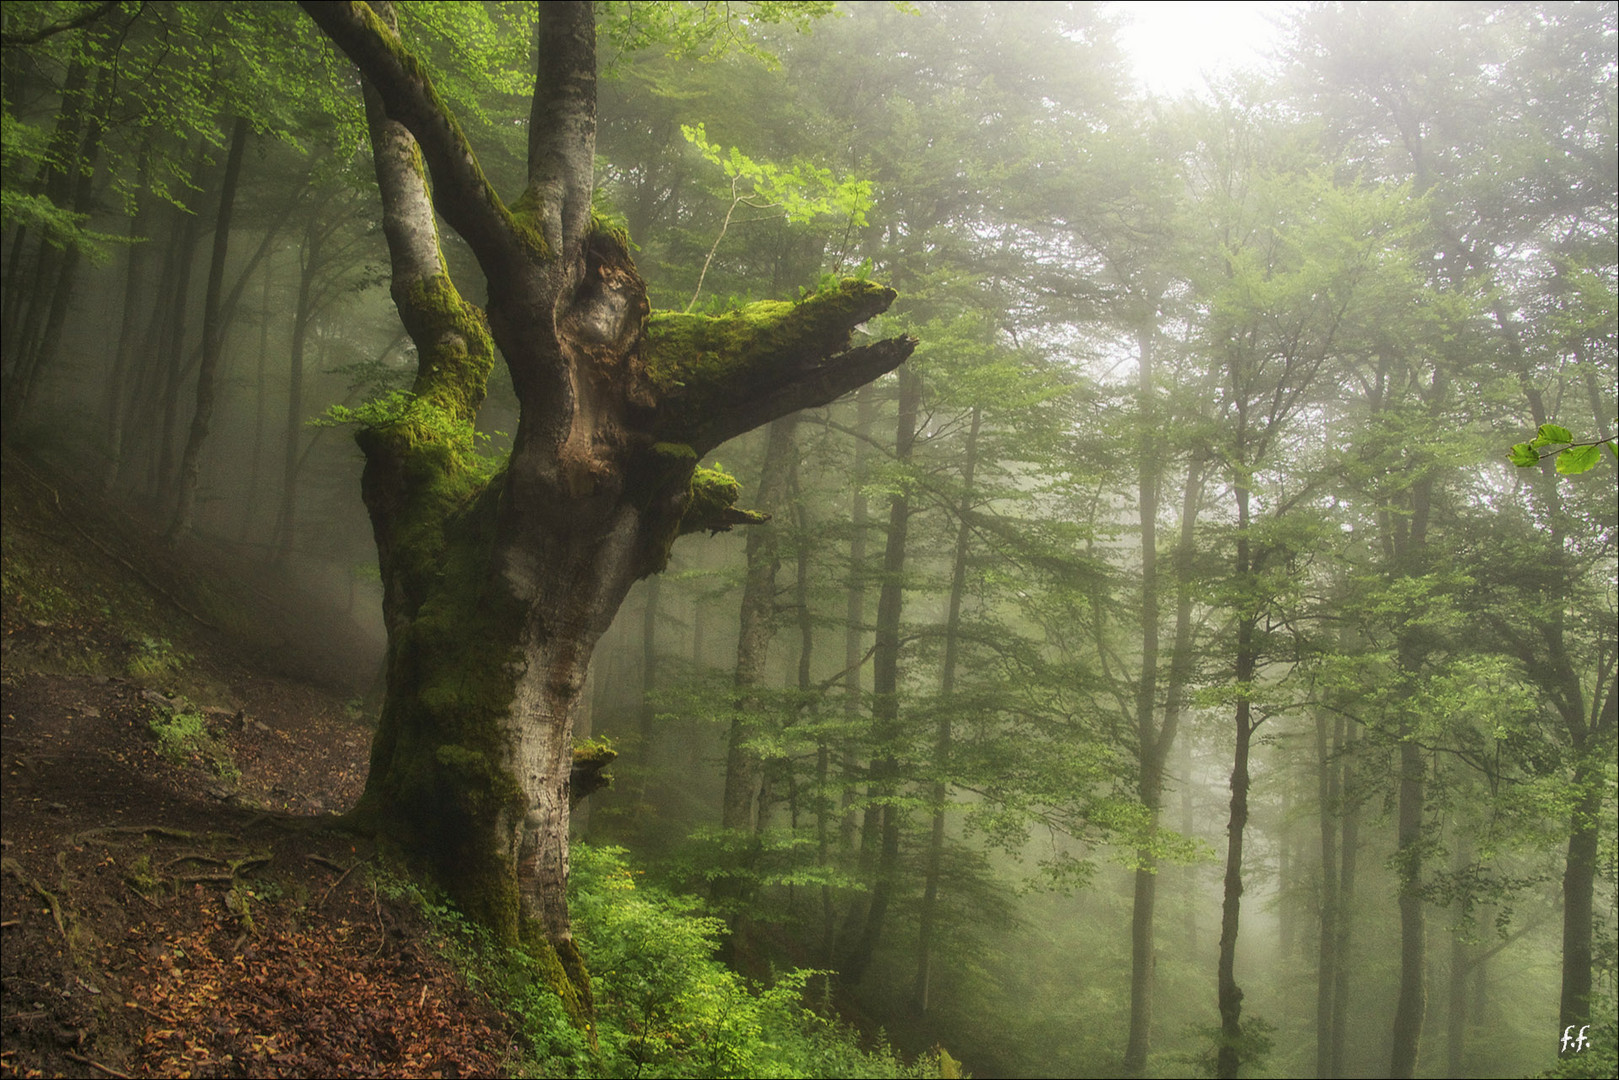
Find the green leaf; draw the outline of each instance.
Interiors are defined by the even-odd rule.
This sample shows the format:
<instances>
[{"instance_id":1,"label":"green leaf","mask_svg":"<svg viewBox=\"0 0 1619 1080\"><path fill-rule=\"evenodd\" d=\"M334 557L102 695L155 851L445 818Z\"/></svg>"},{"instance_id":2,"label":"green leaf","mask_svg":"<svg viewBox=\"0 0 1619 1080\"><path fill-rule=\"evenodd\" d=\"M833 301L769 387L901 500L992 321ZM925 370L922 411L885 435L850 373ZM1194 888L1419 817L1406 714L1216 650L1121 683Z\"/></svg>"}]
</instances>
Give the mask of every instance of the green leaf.
<instances>
[{"instance_id":1,"label":"green leaf","mask_svg":"<svg viewBox=\"0 0 1619 1080\"><path fill-rule=\"evenodd\" d=\"M1520 443L1512 446L1510 453L1510 459L1515 466L1522 467L1529 467L1538 464L1539 456L1531 443Z\"/></svg>"},{"instance_id":2,"label":"green leaf","mask_svg":"<svg viewBox=\"0 0 1619 1080\"><path fill-rule=\"evenodd\" d=\"M1536 441L1544 445L1559 443L1570 443L1574 441L1574 436L1568 429L1558 425L1550 424L1544 424L1540 426Z\"/></svg>"},{"instance_id":3,"label":"green leaf","mask_svg":"<svg viewBox=\"0 0 1619 1080\"><path fill-rule=\"evenodd\" d=\"M1595 466L1600 456L1599 446L1593 445L1571 447L1558 454L1556 468L1558 473L1566 475L1575 475L1586 472Z\"/></svg>"}]
</instances>

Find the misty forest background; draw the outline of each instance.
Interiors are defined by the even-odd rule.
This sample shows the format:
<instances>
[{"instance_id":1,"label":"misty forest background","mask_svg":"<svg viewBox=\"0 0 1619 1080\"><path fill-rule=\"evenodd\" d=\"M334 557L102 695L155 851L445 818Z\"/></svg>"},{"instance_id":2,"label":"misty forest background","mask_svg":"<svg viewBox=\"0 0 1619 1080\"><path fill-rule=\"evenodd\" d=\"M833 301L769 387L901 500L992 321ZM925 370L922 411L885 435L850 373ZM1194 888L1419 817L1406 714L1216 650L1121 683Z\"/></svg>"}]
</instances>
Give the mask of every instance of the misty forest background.
<instances>
[{"instance_id":1,"label":"misty forest background","mask_svg":"<svg viewBox=\"0 0 1619 1080\"><path fill-rule=\"evenodd\" d=\"M647 878L702 896L729 925L721 957L750 977L793 966L831 971L838 1006L913 1049L941 1044L981 1075L1070 1075L1230 1066L1295 1075L1497 1075L1554 1069L1566 1018L1587 1016L1595 1048L1560 1067L1612 1072L1615 1057L1616 361L1616 6L1612 3L1323 4L1289 10L1273 66L1176 102L1135 90L1106 4L847 5L811 24L770 4L716 25L711 5L604 21L597 210L627 228L656 306L709 312L868 273L900 292L880 330L921 339L904 369L830 407L776 422L716 455L771 523L678 544L669 571L639 584L594 659L586 733L619 751L614 782L575 810L576 837L626 848ZM351 672L356 697L380 693L381 599L348 421L404 392L416 364L388 294L379 208L353 71L292 4L9 4L4 11L4 441L137 509L180 546L218 549L368 627L377 667ZM399 13L499 188L521 189L533 13L523 5L399 4ZM500 367L479 424L497 457L515 424L515 399ZM452 268L471 259L446 229Z\"/></svg>"}]
</instances>

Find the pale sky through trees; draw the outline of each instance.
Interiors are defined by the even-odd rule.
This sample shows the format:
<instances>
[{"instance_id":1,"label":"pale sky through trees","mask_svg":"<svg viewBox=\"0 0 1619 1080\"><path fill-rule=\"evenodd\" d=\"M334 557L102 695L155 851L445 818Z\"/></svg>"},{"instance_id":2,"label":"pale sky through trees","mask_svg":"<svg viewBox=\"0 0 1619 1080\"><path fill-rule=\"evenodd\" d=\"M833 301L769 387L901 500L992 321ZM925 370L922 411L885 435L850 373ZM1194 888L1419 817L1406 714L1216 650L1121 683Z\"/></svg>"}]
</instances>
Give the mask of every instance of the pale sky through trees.
<instances>
[{"instance_id":1,"label":"pale sky through trees","mask_svg":"<svg viewBox=\"0 0 1619 1080\"><path fill-rule=\"evenodd\" d=\"M1137 77L1151 94L1170 97L1205 89L1207 77L1226 74L1262 63L1280 33L1276 22L1296 4L1250 2L1116 2L1109 5L1109 12L1123 19L1119 40L1131 59Z\"/></svg>"}]
</instances>

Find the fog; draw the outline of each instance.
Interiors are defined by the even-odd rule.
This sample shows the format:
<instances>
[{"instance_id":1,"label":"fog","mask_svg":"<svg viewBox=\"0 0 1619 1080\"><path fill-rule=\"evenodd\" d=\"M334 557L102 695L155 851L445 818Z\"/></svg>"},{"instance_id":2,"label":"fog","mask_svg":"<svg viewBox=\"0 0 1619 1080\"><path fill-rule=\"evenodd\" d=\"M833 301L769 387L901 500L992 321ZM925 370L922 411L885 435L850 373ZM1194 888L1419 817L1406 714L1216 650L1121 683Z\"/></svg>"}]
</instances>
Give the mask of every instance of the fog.
<instances>
[{"instance_id":1,"label":"fog","mask_svg":"<svg viewBox=\"0 0 1619 1080\"><path fill-rule=\"evenodd\" d=\"M855 337L919 339L902 372L724 444L700 462L732 475L768 522L680 538L663 573L638 581L595 649L573 733L617 750L612 782L572 810L575 840L627 848L650 877L706 898L730 927L724 959L752 978L795 967L837 972L828 1010L914 1054L942 1045L976 1075L1611 1075L1616 1051L1616 458L1616 7L1609 3L1286 5L1261 56L1230 62L1209 41L1206 84L1192 94L1145 73L1152 33L1109 4L852 4L805 27L757 18L705 56L602 15L595 208L628 238L653 308L716 314L753 300L799 300L850 274L891 285L899 299ZM390 257L355 72L296 9L267 5L215 28L200 5L168 4L33 40L8 37L5 50L4 445L103 493L196 558L222 559L308 610L309 653L340 632L343 681L378 714L385 694L383 584L354 433L407 402L420 359L390 294ZM514 200L525 184L533 16L515 4L444 18L397 6L494 187ZM475 425L495 479L522 421L517 389L498 361ZM443 259L469 302L490 302L476 254L441 220ZM67 5L11 3L7 35L67 18ZM1563 1054L1565 1030L1587 1027L1592 1048ZM701 123L714 156L681 131Z\"/></svg>"}]
</instances>

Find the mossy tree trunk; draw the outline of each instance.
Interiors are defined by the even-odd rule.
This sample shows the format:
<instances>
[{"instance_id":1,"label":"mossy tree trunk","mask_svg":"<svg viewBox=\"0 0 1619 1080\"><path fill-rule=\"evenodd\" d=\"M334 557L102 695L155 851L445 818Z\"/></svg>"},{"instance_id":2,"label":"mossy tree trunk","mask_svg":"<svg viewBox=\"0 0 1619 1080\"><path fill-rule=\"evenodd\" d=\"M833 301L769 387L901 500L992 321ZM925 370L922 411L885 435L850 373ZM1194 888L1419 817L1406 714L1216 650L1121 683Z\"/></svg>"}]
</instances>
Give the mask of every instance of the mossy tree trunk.
<instances>
[{"instance_id":1,"label":"mossy tree trunk","mask_svg":"<svg viewBox=\"0 0 1619 1080\"><path fill-rule=\"evenodd\" d=\"M466 138L398 34L386 4L304 3L305 10L361 70L392 266L392 295L419 354L413 395L365 412L359 441L366 456L363 489L378 547L389 641L388 689L364 797L355 814L504 940L532 945L577 1018L589 1016L589 981L569 932L566 896L572 731L592 650L635 579L661 571L676 536L760 519L736 508L736 481L696 464L722 441L799 409L818 406L900 365L915 345L905 337L849 349L852 328L888 308L895 294L871 282L847 281L796 304L762 303L718 318L651 314L625 238L595 223L590 213L595 121L595 29L590 2L540 5L539 67L530 126L528 187L509 207L489 185ZM522 410L509 461L486 471L473 449L472 428L497 351L509 368ZM446 273L433 210L470 244L489 285L487 312L464 300Z\"/></svg>"}]
</instances>

